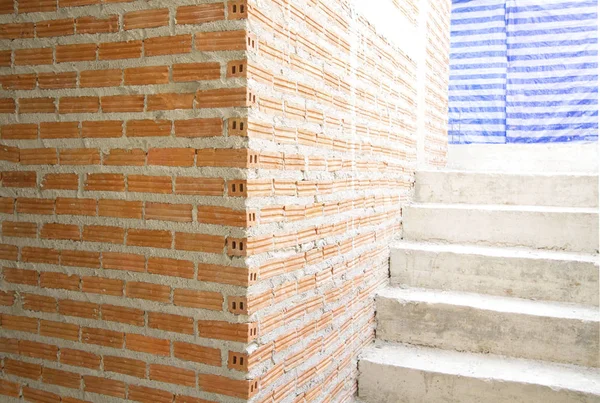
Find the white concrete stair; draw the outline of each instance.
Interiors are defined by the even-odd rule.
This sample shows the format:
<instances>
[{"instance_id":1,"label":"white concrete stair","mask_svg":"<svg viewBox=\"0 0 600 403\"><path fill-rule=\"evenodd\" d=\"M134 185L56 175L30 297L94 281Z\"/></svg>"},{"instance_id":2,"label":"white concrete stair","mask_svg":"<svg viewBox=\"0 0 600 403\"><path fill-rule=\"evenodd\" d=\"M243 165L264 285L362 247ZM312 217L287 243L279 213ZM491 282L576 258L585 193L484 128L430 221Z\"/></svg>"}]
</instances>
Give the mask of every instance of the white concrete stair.
<instances>
[{"instance_id":1,"label":"white concrete stair","mask_svg":"<svg viewBox=\"0 0 600 403\"><path fill-rule=\"evenodd\" d=\"M598 255L560 252L528 249L448 244L423 243L407 241L400 241L391 245L391 257L390 261L391 285L396 286L402 285L410 287L460 291L529 299L573 303L594 306L599 305L599 274Z\"/></svg>"},{"instance_id":2,"label":"white concrete stair","mask_svg":"<svg viewBox=\"0 0 600 403\"><path fill-rule=\"evenodd\" d=\"M376 298L377 322L376 336L379 340L478 353L489 353L517 357L566 363L592 367L599 365L600 315L597 308L577 305L535 301L486 295L432 290L395 288L389 287L379 292Z\"/></svg>"},{"instance_id":3,"label":"white concrete stair","mask_svg":"<svg viewBox=\"0 0 600 403\"><path fill-rule=\"evenodd\" d=\"M554 207L463 204L440 204L428 203L411 205L403 208L403 225L404 239L413 241L462 243L499 246L522 247L589 253L597 253L599 241L598 234L599 225L597 208Z\"/></svg>"},{"instance_id":4,"label":"white concrete stair","mask_svg":"<svg viewBox=\"0 0 600 403\"><path fill-rule=\"evenodd\" d=\"M600 401L600 376L597 371L575 366L512 358L483 354L460 353L435 349L378 342L377 344L364 350L359 361L359 399L371 403L536 403L596 403Z\"/></svg>"},{"instance_id":5,"label":"white concrete stair","mask_svg":"<svg viewBox=\"0 0 600 403\"><path fill-rule=\"evenodd\" d=\"M475 172L445 171L421 171L416 173L416 184L414 200L418 203L502 204L511 205L542 206L571 207L598 207L598 174L530 174Z\"/></svg>"}]
</instances>

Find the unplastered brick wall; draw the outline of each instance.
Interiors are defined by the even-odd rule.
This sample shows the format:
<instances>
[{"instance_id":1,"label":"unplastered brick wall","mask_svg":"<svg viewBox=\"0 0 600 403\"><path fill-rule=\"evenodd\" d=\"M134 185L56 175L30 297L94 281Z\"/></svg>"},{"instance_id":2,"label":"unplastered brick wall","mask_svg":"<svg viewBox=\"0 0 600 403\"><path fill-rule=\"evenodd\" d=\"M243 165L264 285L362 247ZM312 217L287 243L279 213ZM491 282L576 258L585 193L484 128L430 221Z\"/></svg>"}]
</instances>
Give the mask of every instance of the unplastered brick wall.
<instances>
[{"instance_id":1,"label":"unplastered brick wall","mask_svg":"<svg viewBox=\"0 0 600 403\"><path fill-rule=\"evenodd\" d=\"M401 208L410 198L417 153L417 63L390 43L345 1L305 0L171 0L0 0L0 167L1 177L0 400L63 403L136 401L173 403L346 401L356 390L356 358L361 346L373 340L374 291L387 281L388 244L401 231ZM443 161L444 140L439 132L427 158ZM418 18L413 2L393 1L414 24Z\"/></svg>"}]
</instances>

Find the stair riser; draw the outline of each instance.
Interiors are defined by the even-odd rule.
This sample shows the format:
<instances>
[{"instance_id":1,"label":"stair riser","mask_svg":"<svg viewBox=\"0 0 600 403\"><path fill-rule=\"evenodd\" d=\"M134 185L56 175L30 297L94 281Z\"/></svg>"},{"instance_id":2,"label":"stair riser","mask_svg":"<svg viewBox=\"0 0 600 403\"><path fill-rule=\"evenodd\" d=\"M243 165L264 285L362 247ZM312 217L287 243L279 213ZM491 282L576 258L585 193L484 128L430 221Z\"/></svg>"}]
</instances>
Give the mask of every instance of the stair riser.
<instances>
[{"instance_id":1,"label":"stair riser","mask_svg":"<svg viewBox=\"0 0 600 403\"><path fill-rule=\"evenodd\" d=\"M599 270L598 266L590 262L544 259L536 259L461 253L429 251L416 249L391 249L391 285L406 285L412 287L459 291L542 300L577 303L587 305L598 305Z\"/></svg>"},{"instance_id":2,"label":"stair riser","mask_svg":"<svg viewBox=\"0 0 600 403\"><path fill-rule=\"evenodd\" d=\"M404 239L418 241L440 241L456 243L468 243L489 245L516 246L590 253L596 253L598 246L598 215L594 213L579 213L493 210L442 208L426 208L415 206L409 206L403 209L403 217Z\"/></svg>"},{"instance_id":3,"label":"stair riser","mask_svg":"<svg viewBox=\"0 0 600 403\"><path fill-rule=\"evenodd\" d=\"M439 303L408 302L379 296L377 300L377 337L382 340L454 350L505 355L515 357L568 363L591 367L599 365L599 327L597 322L521 314L477 309L472 307Z\"/></svg>"},{"instance_id":4,"label":"stair riser","mask_svg":"<svg viewBox=\"0 0 600 403\"><path fill-rule=\"evenodd\" d=\"M598 176L571 176L559 175L549 176L541 175L535 176L499 174L487 174L452 172L417 172L416 177L415 200L420 203L458 203L481 204L495 204L572 207L598 207Z\"/></svg>"},{"instance_id":5,"label":"stair riser","mask_svg":"<svg viewBox=\"0 0 600 403\"><path fill-rule=\"evenodd\" d=\"M600 400L598 396L576 391L561 389L553 389L547 386L476 378L447 374L435 373L416 369L384 365L361 359L359 363L359 396L365 403L437 403L446 402L475 403L487 402L502 403L596 403Z\"/></svg>"}]
</instances>

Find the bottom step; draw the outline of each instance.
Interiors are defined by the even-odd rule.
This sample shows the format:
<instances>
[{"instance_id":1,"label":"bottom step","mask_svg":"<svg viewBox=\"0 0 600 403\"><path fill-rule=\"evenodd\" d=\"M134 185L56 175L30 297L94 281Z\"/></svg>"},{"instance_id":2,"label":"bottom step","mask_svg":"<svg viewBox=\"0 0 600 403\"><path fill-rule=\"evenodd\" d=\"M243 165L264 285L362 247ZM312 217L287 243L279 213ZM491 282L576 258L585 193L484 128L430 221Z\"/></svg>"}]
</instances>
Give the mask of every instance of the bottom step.
<instances>
[{"instance_id":1,"label":"bottom step","mask_svg":"<svg viewBox=\"0 0 600 403\"><path fill-rule=\"evenodd\" d=\"M484 402L505 403L570 403L575 402L596 403L600 402L600 372L589 368L488 355L466 353L388 343L378 343L363 350L359 363L359 398L368 403L480 403Z\"/></svg>"}]
</instances>

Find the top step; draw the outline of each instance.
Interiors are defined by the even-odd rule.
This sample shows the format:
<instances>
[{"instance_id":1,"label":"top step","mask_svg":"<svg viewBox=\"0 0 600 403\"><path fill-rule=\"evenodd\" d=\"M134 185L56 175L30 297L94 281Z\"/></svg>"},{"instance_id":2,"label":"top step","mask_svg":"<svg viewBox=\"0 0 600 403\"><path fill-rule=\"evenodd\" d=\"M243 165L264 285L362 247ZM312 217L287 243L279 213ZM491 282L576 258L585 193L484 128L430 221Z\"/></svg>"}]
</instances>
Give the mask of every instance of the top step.
<instances>
[{"instance_id":1,"label":"top step","mask_svg":"<svg viewBox=\"0 0 600 403\"><path fill-rule=\"evenodd\" d=\"M590 174L532 174L469 172L444 170L442 171L417 171L415 182L415 202L420 203L445 203L494 204L564 207L583 207L594 208L599 206L598 175Z\"/></svg>"}]
</instances>

